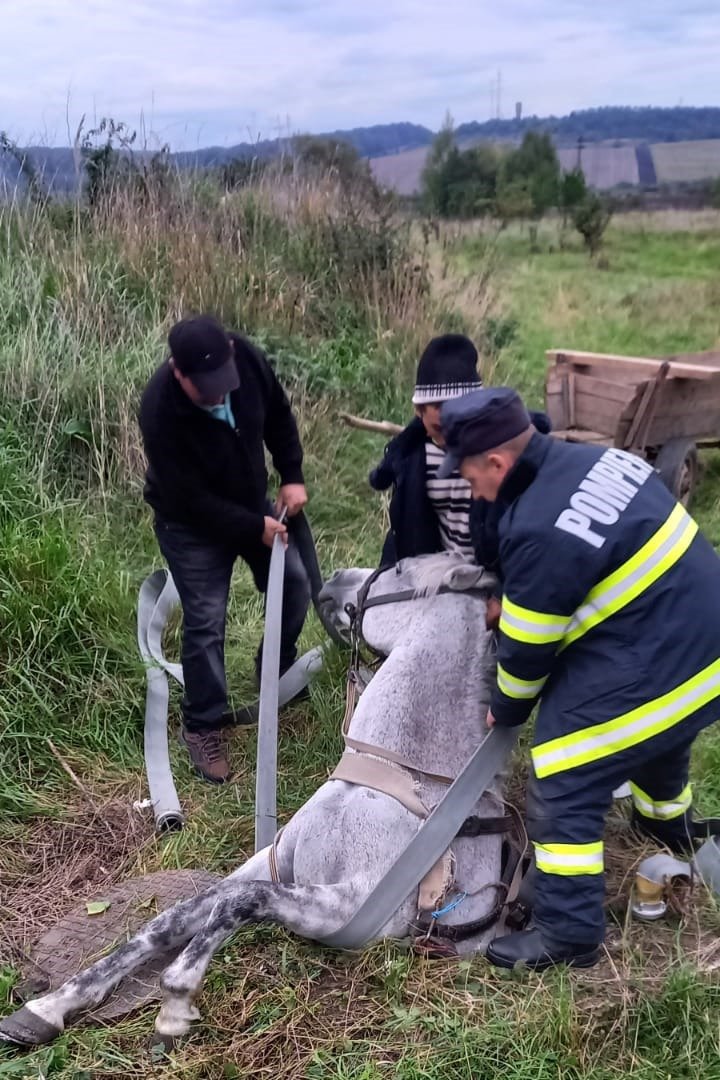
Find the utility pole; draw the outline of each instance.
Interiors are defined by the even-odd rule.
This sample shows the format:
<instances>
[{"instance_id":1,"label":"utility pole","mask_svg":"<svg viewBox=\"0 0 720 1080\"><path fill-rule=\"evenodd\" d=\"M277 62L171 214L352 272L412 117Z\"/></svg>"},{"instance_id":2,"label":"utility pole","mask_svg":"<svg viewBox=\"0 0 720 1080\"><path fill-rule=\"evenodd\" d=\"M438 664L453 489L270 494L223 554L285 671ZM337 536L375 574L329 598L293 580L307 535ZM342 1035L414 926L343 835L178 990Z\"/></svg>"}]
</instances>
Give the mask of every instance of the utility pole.
<instances>
[{"instance_id":1,"label":"utility pole","mask_svg":"<svg viewBox=\"0 0 720 1080\"><path fill-rule=\"evenodd\" d=\"M582 135L578 136L577 151L577 167L578 171L582 172L582 154L585 146L584 139Z\"/></svg>"}]
</instances>

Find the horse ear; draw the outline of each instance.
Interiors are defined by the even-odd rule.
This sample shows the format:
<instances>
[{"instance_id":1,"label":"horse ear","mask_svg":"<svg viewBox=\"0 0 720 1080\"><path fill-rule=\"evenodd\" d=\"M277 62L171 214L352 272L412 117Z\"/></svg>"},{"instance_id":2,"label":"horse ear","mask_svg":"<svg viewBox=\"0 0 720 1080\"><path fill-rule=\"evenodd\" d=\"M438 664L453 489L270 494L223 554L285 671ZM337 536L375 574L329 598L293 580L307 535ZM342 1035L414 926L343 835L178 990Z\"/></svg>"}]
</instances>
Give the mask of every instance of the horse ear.
<instances>
[{"instance_id":1,"label":"horse ear","mask_svg":"<svg viewBox=\"0 0 720 1080\"><path fill-rule=\"evenodd\" d=\"M495 588L497 581L496 576L482 567L467 563L450 568L447 574L444 583L447 588L454 591L485 590L489 591Z\"/></svg>"}]
</instances>

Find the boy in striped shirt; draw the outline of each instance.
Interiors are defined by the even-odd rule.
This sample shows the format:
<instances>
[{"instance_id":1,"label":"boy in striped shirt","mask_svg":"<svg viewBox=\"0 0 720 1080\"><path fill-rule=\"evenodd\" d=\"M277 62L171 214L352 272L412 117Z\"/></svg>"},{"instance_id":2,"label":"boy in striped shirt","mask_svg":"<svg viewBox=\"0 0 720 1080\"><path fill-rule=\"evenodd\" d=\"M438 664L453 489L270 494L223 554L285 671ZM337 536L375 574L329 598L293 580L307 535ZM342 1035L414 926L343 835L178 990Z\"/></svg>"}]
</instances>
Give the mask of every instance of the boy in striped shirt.
<instances>
[{"instance_id":1,"label":"boy in striped shirt","mask_svg":"<svg viewBox=\"0 0 720 1080\"><path fill-rule=\"evenodd\" d=\"M420 357L412 400L416 415L414 420L388 444L382 461L370 475L370 485L379 492L392 488L389 511L390 528L383 547L380 565L392 565L401 559L446 550L459 554L499 574L497 524L502 513L502 504L471 499L469 484L455 471L446 479L438 479L438 471L445 458L445 444L440 424L440 408L443 403L479 389L483 385L478 369L478 352L472 341L464 335L447 334L432 339ZM535 413L530 415L538 430L549 431L550 425L544 414Z\"/></svg>"}]
</instances>

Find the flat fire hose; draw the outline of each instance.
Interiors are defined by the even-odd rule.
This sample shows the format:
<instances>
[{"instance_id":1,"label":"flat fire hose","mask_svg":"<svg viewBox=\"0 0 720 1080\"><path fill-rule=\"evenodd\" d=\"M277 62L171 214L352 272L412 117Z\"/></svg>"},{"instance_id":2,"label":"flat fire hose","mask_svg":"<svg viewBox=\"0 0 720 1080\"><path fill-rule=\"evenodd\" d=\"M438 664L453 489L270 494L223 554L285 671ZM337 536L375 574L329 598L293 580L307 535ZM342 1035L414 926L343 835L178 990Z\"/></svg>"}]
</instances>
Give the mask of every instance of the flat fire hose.
<instances>
[{"instance_id":1,"label":"flat fire hose","mask_svg":"<svg viewBox=\"0 0 720 1080\"><path fill-rule=\"evenodd\" d=\"M145 716L144 749L149 791L157 829L161 832L182 829L184 820L170 766L167 739L167 720L169 693L167 674L183 685L182 665L167 662L162 651L162 635L170 613L180 601L172 577L166 569L154 571L144 582L139 592L137 633L139 650L146 667L147 686Z\"/></svg>"},{"instance_id":2,"label":"flat fire hose","mask_svg":"<svg viewBox=\"0 0 720 1080\"><path fill-rule=\"evenodd\" d=\"M283 589L285 561L285 545L282 538L276 535L272 545L265 609L265 624L261 668L256 773L255 826L255 852L273 844L277 831L277 805L276 801L280 649L281 641Z\"/></svg>"},{"instance_id":3,"label":"flat fire hose","mask_svg":"<svg viewBox=\"0 0 720 1080\"><path fill-rule=\"evenodd\" d=\"M182 664L169 662L163 654L162 636L170 614L180 602L172 577L167 569L159 569L148 576L140 588L137 617L137 637L139 650L146 667L147 690L146 695L144 740L145 762L151 801L157 830L162 832L183 828L184 818L173 779L169 758L167 724L169 696L168 674L184 687ZM298 659L278 682L278 705L286 704L307 686L315 673L323 667L324 648L320 646L310 650ZM304 515L298 515L293 524L299 535L298 546L311 583L313 599L320 615L317 597L322 584L312 533Z\"/></svg>"},{"instance_id":4,"label":"flat fire hose","mask_svg":"<svg viewBox=\"0 0 720 1080\"><path fill-rule=\"evenodd\" d=\"M383 927L447 850L480 796L489 786L505 764L518 738L518 728L495 725L488 733L441 800L404 850L347 923L333 934L316 940L329 947L348 950L359 949L376 938Z\"/></svg>"}]
</instances>

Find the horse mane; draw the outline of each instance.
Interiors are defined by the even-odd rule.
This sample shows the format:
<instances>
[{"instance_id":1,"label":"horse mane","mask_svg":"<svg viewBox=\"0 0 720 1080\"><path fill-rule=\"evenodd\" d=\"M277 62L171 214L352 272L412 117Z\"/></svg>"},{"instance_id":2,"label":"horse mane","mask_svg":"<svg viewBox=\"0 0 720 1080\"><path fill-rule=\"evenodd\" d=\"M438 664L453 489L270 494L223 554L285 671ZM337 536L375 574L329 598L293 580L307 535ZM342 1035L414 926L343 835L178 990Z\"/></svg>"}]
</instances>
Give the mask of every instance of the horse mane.
<instances>
[{"instance_id":1,"label":"horse mane","mask_svg":"<svg viewBox=\"0 0 720 1080\"><path fill-rule=\"evenodd\" d=\"M462 555L450 551L412 559L413 564L409 571L414 590L419 597L429 597L438 594L443 588L460 593L468 591L486 590L490 592L498 582L495 575L481 567L468 562Z\"/></svg>"},{"instance_id":2,"label":"horse mane","mask_svg":"<svg viewBox=\"0 0 720 1080\"><path fill-rule=\"evenodd\" d=\"M445 584L451 571L463 564L465 560L462 556L449 552L442 552L435 554L418 557L412 560L413 564L409 571L413 587L418 596L427 597L436 595Z\"/></svg>"}]
</instances>

